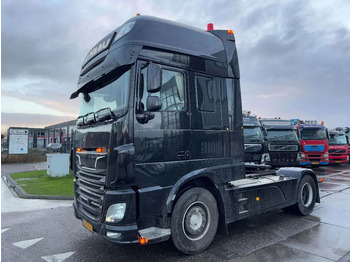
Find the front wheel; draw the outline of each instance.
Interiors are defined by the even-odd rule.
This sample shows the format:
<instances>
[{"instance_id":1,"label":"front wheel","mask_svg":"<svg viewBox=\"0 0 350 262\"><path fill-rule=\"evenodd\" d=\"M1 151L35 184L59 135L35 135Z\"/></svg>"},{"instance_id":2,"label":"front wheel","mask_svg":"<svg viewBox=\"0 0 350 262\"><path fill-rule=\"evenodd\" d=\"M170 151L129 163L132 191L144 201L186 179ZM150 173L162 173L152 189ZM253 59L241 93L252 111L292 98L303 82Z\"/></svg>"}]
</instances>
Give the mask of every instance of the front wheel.
<instances>
[{"instance_id":1,"label":"front wheel","mask_svg":"<svg viewBox=\"0 0 350 262\"><path fill-rule=\"evenodd\" d=\"M314 179L309 175L305 175L301 180L298 188L297 197L298 202L296 203L293 210L300 214L306 216L310 214L313 210L315 205L317 192L316 191L316 187Z\"/></svg>"},{"instance_id":2,"label":"front wheel","mask_svg":"<svg viewBox=\"0 0 350 262\"><path fill-rule=\"evenodd\" d=\"M180 251L186 254L193 254L198 253L206 249L210 244L214 238L217 230L219 218L218 210L216 201L212 194L207 190L203 188L192 188L187 191L180 197L175 206L171 218L171 224L172 240L176 248Z\"/></svg>"}]
</instances>

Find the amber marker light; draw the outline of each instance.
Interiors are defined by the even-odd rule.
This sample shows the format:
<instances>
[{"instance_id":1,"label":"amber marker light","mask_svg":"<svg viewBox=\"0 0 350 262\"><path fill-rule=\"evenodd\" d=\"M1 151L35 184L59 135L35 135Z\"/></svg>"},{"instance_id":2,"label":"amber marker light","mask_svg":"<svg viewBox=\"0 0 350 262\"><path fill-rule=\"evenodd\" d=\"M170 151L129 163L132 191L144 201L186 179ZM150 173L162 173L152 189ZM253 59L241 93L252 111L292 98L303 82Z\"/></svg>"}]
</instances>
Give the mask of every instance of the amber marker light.
<instances>
[{"instance_id":1,"label":"amber marker light","mask_svg":"<svg viewBox=\"0 0 350 262\"><path fill-rule=\"evenodd\" d=\"M260 197L256 197L256 201L260 201Z\"/></svg>"},{"instance_id":2,"label":"amber marker light","mask_svg":"<svg viewBox=\"0 0 350 262\"><path fill-rule=\"evenodd\" d=\"M320 178L320 179L321 184L324 180L323 178Z\"/></svg>"},{"instance_id":3,"label":"amber marker light","mask_svg":"<svg viewBox=\"0 0 350 262\"><path fill-rule=\"evenodd\" d=\"M233 35L234 34L233 30L227 30L227 33Z\"/></svg>"},{"instance_id":4,"label":"amber marker light","mask_svg":"<svg viewBox=\"0 0 350 262\"><path fill-rule=\"evenodd\" d=\"M148 242L148 238L145 238L138 236L139 243L142 245L149 243Z\"/></svg>"},{"instance_id":5,"label":"amber marker light","mask_svg":"<svg viewBox=\"0 0 350 262\"><path fill-rule=\"evenodd\" d=\"M83 152L83 149L80 147L75 150L78 152Z\"/></svg>"},{"instance_id":6,"label":"amber marker light","mask_svg":"<svg viewBox=\"0 0 350 262\"><path fill-rule=\"evenodd\" d=\"M101 147L100 147L96 149L96 152L99 153L104 153L105 152L105 148Z\"/></svg>"}]
</instances>

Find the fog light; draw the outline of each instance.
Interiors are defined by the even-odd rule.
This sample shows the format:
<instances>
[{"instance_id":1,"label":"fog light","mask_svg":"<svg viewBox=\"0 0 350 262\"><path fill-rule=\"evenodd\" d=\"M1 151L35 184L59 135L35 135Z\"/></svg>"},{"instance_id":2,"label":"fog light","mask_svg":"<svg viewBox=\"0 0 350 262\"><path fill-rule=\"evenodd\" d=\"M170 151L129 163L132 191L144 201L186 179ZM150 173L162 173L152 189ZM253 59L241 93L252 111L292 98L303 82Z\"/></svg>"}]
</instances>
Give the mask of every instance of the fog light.
<instances>
[{"instance_id":1,"label":"fog light","mask_svg":"<svg viewBox=\"0 0 350 262\"><path fill-rule=\"evenodd\" d=\"M107 212L106 218L106 222L116 223L120 222L123 218L126 210L126 203L119 203L110 206Z\"/></svg>"},{"instance_id":2,"label":"fog light","mask_svg":"<svg viewBox=\"0 0 350 262\"><path fill-rule=\"evenodd\" d=\"M300 152L299 154L298 152L296 161L299 162L301 159Z\"/></svg>"},{"instance_id":3,"label":"fog light","mask_svg":"<svg viewBox=\"0 0 350 262\"><path fill-rule=\"evenodd\" d=\"M115 239L120 237L121 235L121 233L111 232L106 232L106 236L110 238L114 238Z\"/></svg>"}]
</instances>

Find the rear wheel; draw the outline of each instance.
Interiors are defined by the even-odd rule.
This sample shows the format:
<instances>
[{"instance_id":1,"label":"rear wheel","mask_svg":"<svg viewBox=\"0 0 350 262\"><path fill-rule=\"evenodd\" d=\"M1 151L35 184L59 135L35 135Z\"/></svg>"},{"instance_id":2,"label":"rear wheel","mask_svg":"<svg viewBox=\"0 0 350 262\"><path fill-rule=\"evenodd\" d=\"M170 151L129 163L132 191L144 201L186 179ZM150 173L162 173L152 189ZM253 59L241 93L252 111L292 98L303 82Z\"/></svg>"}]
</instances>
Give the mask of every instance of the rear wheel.
<instances>
[{"instance_id":1,"label":"rear wheel","mask_svg":"<svg viewBox=\"0 0 350 262\"><path fill-rule=\"evenodd\" d=\"M293 208L295 212L305 216L310 214L313 210L315 205L316 199L316 187L314 179L309 175L305 175L301 180L298 189L297 197L298 201L293 207Z\"/></svg>"},{"instance_id":2,"label":"rear wheel","mask_svg":"<svg viewBox=\"0 0 350 262\"><path fill-rule=\"evenodd\" d=\"M172 240L176 248L180 251L186 254L193 254L198 253L206 249L210 244L214 238L217 230L219 218L218 210L216 201L212 194L207 190L203 188L192 188L187 191L180 197L175 206L171 218L171 224Z\"/></svg>"}]
</instances>

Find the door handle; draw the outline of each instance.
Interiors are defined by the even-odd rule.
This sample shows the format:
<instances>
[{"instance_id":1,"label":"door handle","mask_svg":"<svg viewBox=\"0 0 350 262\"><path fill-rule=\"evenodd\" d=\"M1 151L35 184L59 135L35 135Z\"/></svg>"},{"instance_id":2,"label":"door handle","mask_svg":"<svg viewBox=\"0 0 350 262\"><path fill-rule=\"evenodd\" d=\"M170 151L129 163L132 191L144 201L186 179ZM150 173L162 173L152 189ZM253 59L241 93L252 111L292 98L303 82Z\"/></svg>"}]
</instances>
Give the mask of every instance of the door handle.
<instances>
[{"instance_id":1,"label":"door handle","mask_svg":"<svg viewBox=\"0 0 350 262\"><path fill-rule=\"evenodd\" d=\"M188 151L178 151L177 154L177 159L182 160L190 159L190 152Z\"/></svg>"}]
</instances>

